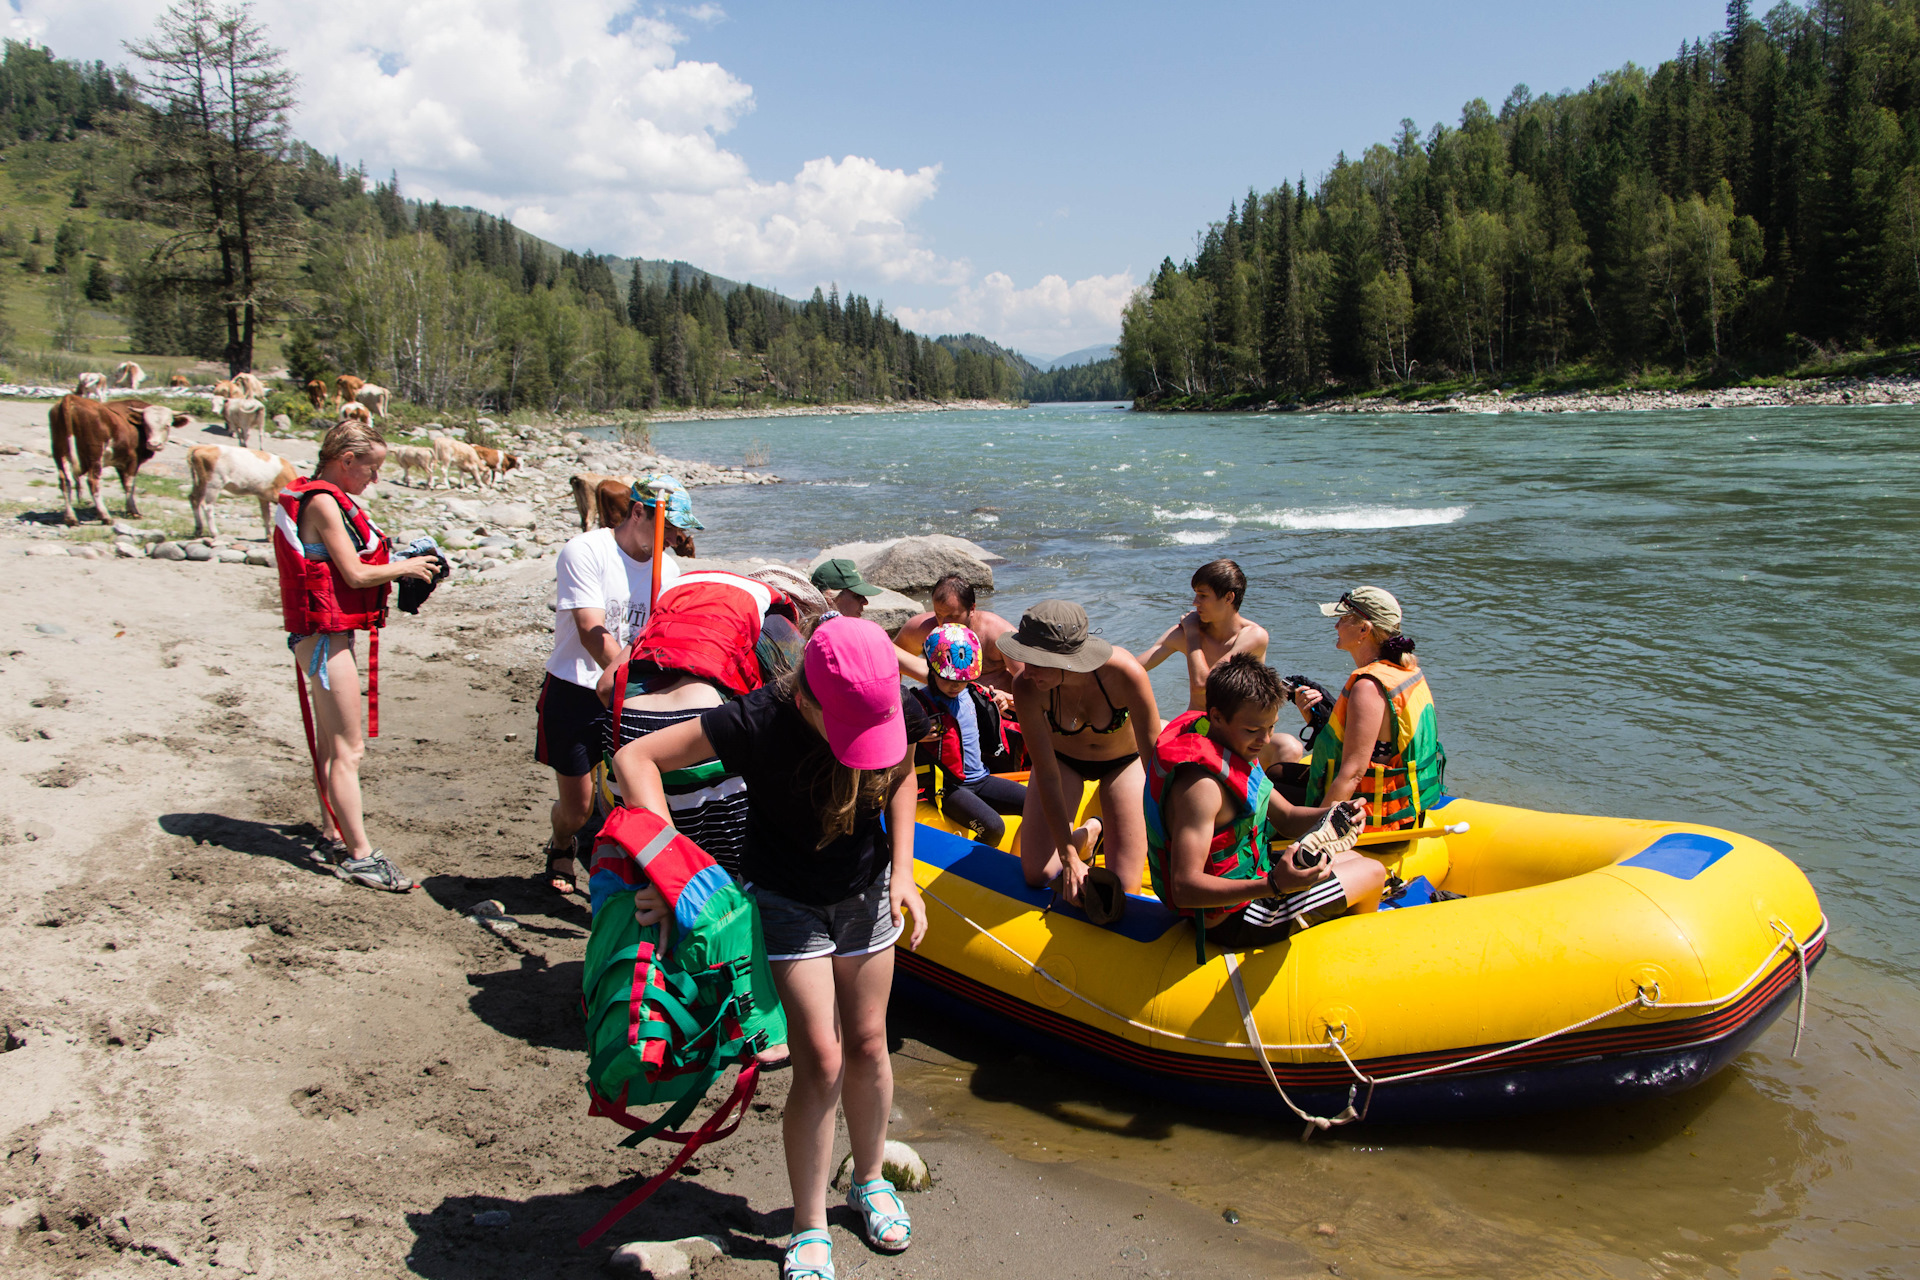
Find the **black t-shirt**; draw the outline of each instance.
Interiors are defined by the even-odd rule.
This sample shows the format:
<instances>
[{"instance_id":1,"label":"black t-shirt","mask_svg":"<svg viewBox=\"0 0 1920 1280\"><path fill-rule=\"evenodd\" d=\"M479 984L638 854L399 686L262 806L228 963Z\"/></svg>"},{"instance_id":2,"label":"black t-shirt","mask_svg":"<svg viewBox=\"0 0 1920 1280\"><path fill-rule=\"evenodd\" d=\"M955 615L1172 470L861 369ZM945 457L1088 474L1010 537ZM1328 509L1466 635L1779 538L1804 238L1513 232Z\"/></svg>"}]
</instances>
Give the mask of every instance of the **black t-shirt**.
<instances>
[{"instance_id":1,"label":"black t-shirt","mask_svg":"<svg viewBox=\"0 0 1920 1280\"><path fill-rule=\"evenodd\" d=\"M747 785L748 823L742 868L745 879L796 901L825 907L864 891L879 878L891 860L891 843L883 829L881 808L858 813L853 831L820 848L820 811L830 795L833 760L825 740L812 730L796 708L779 700L770 685L701 714L701 727L726 770L741 777ZM929 723L917 700L901 695L910 743L925 734Z\"/></svg>"}]
</instances>

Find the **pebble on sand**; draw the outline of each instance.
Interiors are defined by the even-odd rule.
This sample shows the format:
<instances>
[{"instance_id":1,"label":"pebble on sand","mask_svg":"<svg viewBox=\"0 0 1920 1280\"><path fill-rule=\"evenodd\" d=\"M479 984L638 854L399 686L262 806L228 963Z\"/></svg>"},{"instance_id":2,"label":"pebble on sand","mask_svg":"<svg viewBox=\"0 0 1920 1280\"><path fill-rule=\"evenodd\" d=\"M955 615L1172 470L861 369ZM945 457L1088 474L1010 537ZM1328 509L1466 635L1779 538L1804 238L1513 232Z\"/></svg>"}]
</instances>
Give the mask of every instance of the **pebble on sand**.
<instances>
[{"instance_id":1,"label":"pebble on sand","mask_svg":"<svg viewBox=\"0 0 1920 1280\"><path fill-rule=\"evenodd\" d=\"M882 1175L900 1191L919 1192L930 1189L931 1177L927 1164L910 1145L896 1140L888 1140L883 1148ZM853 1159L850 1153L840 1165L833 1184L836 1188L850 1186L853 1175Z\"/></svg>"},{"instance_id":2,"label":"pebble on sand","mask_svg":"<svg viewBox=\"0 0 1920 1280\"><path fill-rule=\"evenodd\" d=\"M1315 1234L1327 1237L1331 1237L1337 1235L1337 1229L1333 1224L1324 1222L1319 1224L1314 1228Z\"/></svg>"},{"instance_id":3,"label":"pebble on sand","mask_svg":"<svg viewBox=\"0 0 1920 1280\"><path fill-rule=\"evenodd\" d=\"M182 561L189 558L186 546L170 541L157 544L151 554L152 558L173 561Z\"/></svg>"},{"instance_id":4,"label":"pebble on sand","mask_svg":"<svg viewBox=\"0 0 1920 1280\"><path fill-rule=\"evenodd\" d=\"M633 1241L622 1245L607 1259L606 1268L610 1274L620 1277L648 1277L657 1280L690 1275L693 1260L718 1257L723 1251L719 1243L710 1237L696 1236L668 1242Z\"/></svg>"},{"instance_id":5,"label":"pebble on sand","mask_svg":"<svg viewBox=\"0 0 1920 1280\"><path fill-rule=\"evenodd\" d=\"M477 1226L490 1227L503 1227L511 1224L511 1213L506 1210L489 1210L475 1213L472 1218L473 1224Z\"/></svg>"}]
</instances>

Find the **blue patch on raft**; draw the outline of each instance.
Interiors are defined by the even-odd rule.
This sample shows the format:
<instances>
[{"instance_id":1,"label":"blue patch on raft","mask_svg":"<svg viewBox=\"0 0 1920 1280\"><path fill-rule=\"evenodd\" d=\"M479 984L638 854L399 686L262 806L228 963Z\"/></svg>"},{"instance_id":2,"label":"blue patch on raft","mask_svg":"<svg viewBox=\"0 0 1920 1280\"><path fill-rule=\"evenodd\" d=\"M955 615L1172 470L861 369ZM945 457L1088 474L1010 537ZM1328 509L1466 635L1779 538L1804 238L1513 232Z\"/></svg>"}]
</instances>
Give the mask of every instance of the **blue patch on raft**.
<instances>
[{"instance_id":1,"label":"blue patch on raft","mask_svg":"<svg viewBox=\"0 0 1920 1280\"><path fill-rule=\"evenodd\" d=\"M999 850L922 824L915 830L915 860L948 871L1003 896L1037 909L1047 906L1052 891L1027 886L1017 857ZM1183 919L1154 897L1132 893L1122 919L1105 927L1134 941L1144 943L1156 941ZM1052 906L1051 913L1091 924L1079 909L1062 903Z\"/></svg>"},{"instance_id":2,"label":"blue patch on raft","mask_svg":"<svg viewBox=\"0 0 1920 1280\"><path fill-rule=\"evenodd\" d=\"M1618 865L1643 867L1685 880L1691 880L1732 850L1733 846L1724 840L1697 833L1673 833L1662 837L1644 850Z\"/></svg>"}]
</instances>

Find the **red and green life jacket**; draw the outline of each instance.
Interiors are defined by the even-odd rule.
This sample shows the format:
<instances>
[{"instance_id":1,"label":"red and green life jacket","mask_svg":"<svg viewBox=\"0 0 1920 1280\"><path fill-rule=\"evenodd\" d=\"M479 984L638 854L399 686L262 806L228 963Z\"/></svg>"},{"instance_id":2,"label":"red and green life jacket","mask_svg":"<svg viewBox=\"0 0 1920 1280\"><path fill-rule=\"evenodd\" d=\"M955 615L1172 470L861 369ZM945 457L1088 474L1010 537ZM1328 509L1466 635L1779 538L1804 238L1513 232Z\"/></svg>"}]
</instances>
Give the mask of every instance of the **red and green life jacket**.
<instances>
[{"instance_id":1,"label":"red and green life jacket","mask_svg":"<svg viewBox=\"0 0 1920 1280\"><path fill-rule=\"evenodd\" d=\"M1259 762L1248 762L1221 747L1208 736L1209 723L1204 712L1189 711L1166 725L1157 741L1148 770L1144 806L1148 839L1148 864L1151 887L1164 903L1172 907L1170 870L1167 863L1170 838L1163 811L1166 789L1180 765L1197 765L1218 781L1233 799L1237 817L1230 827L1214 832L1203 869L1206 874L1222 878L1252 880L1265 878L1270 868L1267 832L1267 804L1273 788ZM1201 926L1215 925L1242 908L1231 905L1194 911Z\"/></svg>"},{"instance_id":2,"label":"red and green life jacket","mask_svg":"<svg viewBox=\"0 0 1920 1280\"><path fill-rule=\"evenodd\" d=\"M1310 758L1307 803L1318 806L1341 766L1352 687L1361 679L1371 679L1380 686L1388 701L1388 739L1374 746L1373 758L1353 797L1369 802L1368 830L1387 830L1418 827L1427 810L1444 794L1445 753L1437 732L1437 715L1423 672L1386 661L1377 661L1356 669L1347 681L1325 727L1315 737Z\"/></svg>"}]
</instances>

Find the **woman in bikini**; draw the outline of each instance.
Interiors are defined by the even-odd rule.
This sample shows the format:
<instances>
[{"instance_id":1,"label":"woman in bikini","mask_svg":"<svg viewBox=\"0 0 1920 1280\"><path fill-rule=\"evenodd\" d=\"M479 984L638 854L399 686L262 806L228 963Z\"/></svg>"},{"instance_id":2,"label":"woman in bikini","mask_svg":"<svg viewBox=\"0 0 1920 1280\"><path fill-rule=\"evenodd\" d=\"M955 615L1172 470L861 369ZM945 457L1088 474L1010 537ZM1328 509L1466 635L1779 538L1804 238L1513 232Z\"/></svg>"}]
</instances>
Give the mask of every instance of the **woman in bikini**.
<instances>
[{"instance_id":1,"label":"woman in bikini","mask_svg":"<svg viewBox=\"0 0 1920 1280\"><path fill-rule=\"evenodd\" d=\"M1079 604L1048 599L1027 610L1015 632L998 640L1002 653L1025 666L1014 683L1015 708L1032 762L1019 846L1025 880L1034 888L1057 882L1062 899L1078 904L1093 848L1105 836L1106 864L1128 892L1140 888L1146 870L1147 838L1142 805L1145 783L1143 759L1151 752L1162 726L1147 673L1130 653L1090 634L1087 614ZM1078 829L1072 824L1086 782L1097 783L1102 819L1091 819Z\"/></svg>"}]
</instances>

